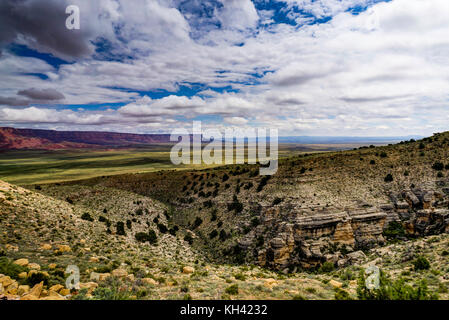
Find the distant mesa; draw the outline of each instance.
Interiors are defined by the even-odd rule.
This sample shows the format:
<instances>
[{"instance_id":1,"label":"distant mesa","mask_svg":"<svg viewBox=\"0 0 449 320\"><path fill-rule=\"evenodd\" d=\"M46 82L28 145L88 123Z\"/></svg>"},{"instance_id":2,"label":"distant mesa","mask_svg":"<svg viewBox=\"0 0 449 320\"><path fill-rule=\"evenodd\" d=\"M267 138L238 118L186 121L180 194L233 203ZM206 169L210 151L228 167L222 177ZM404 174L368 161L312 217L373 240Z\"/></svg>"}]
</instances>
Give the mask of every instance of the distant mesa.
<instances>
[{"instance_id":1,"label":"distant mesa","mask_svg":"<svg viewBox=\"0 0 449 320\"><path fill-rule=\"evenodd\" d=\"M77 149L115 148L134 147L152 144L170 143L170 135L166 134L137 134L106 132L84 131L61 131L34 129L18 129L6 127L0 127L0 151L13 150L23 150L27 149L44 150Z\"/></svg>"}]
</instances>

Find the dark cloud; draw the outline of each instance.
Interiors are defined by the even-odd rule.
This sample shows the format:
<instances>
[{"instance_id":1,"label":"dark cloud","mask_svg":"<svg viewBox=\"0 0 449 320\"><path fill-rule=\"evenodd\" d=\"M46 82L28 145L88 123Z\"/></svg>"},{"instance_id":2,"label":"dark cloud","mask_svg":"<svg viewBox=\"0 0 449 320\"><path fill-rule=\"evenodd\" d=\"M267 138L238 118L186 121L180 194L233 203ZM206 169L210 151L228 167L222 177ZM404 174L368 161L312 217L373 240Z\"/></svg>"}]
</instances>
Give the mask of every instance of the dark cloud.
<instances>
[{"instance_id":1,"label":"dark cloud","mask_svg":"<svg viewBox=\"0 0 449 320\"><path fill-rule=\"evenodd\" d=\"M13 97L0 97L0 105L15 106L28 106L30 103L30 101L25 99L20 99Z\"/></svg>"},{"instance_id":2,"label":"dark cloud","mask_svg":"<svg viewBox=\"0 0 449 320\"><path fill-rule=\"evenodd\" d=\"M324 77L324 75L314 74L304 74L300 75L294 75L286 77L283 77L274 81L274 84L278 86L285 87L291 86L302 85L312 80Z\"/></svg>"},{"instance_id":3,"label":"dark cloud","mask_svg":"<svg viewBox=\"0 0 449 320\"><path fill-rule=\"evenodd\" d=\"M389 96L369 97L360 97L356 98L344 97L340 98L340 100L350 103L358 103L375 102L392 100L400 98L408 97L405 95L398 95L396 96Z\"/></svg>"},{"instance_id":4,"label":"dark cloud","mask_svg":"<svg viewBox=\"0 0 449 320\"><path fill-rule=\"evenodd\" d=\"M0 0L0 46L4 46L16 40L19 36L25 40L26 44L40 51L52 53L57 56L69 59L83 56L89 54L90 52L87 30L69 30L65 26L65 22L68 16L65 12L68 3L63 0Z\"/></svg>"},{"instance_id":5,"label":"dark cloud","mask_svg":"<svg viewBox=\"0 0 449 320\"><path fill-rule=\"evenodd\" d=\"M43 100L47 101L54 100L60 100L65 98L63 94L53 89L41 89L29 88L31 89L22 90L18 92L18 95L24 96L30 99L35 100Z\"/></svg>"}]
</instances>

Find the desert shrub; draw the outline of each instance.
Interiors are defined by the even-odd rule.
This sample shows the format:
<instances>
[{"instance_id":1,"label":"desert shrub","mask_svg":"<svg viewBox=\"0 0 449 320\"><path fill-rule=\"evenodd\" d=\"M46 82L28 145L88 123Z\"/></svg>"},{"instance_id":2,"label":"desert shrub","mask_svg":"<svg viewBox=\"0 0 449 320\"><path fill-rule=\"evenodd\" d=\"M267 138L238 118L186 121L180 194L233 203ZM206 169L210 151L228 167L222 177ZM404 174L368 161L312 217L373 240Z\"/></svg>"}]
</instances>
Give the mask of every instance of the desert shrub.
<instances>
[{"instance_id":1,"label":"desert shrub","mask_svg":"<svg viewBox=\"0 0 449 320\"><path fill-rule=\"evenodd\" d=\"M253 227L257 227L260 223L260 219L257 217L253 217L251 220L251 224Z\"/></svg>"},{"instance_id":2,"label":"desert shrub","mask_svg":"<svg viewBox=\"0 0 449 320\"><path fill-rule=\"evenodd\" d=\"M209 235L209 238L212 239L213 239L218 236L218 232L215 228Z\"/></svg>"},{"instance_id":3,"label":"desert shrub","mask_svg":"<svg viewBox=\"0 0 449 320\"><path fill-rule=\"evenodd\" d=\"M358 282L357 295L359 299L364 300L433 300L438 299L438 296L429 292L426 282L422 280L414 287L406 283L404 279L398 279L394 281L386 277L385 273L380 269L379 289L369 289L366 287L364 270L362 269L359 276Z\"/></svg>"},{"instance_id":4,"label":"desert shrub","mask_svg":"<svg viewBox=\"0 0 449 320\"><path fill-rule=\"evenodd\" d=\"M23 272L28 272L28 268L14 264L12 260L10 260L6 257L0 257L0 274L7 275L5 276L9 276L12 278L17 279L19 274Z\"/></svg>"},{"instance_id":5,"label":"desert shrub","mask_svg":"<svg viewBox=\"0 0 449 320\"><path fill-rule=\"evenodd\" d=\"M393 181L393 177L392 174L387 174L384 179L385 182L391 182Z\"/></svg>"},{"instance_id":6,"label":"desert shrub","mask_svg":"<svg viewBox=\"0 0 449 320\"><path fill-rule=\"evenodd\" d=\"M225 230L222 229L219 234L219 239L222 241L226 240L229 237Z\"/></svg>"},{"instance_id":7,"label":"desert shrub","mask_svg":"<svg viewBox=\"0 0 449 320\"><path fill-rule=\"evenodd\" d=\"M438 172L437 177L440 178L444 177L444 174L442 172Z\"/></svg>"},{"instance_id":8,"label":"desert shrub","mask_svg":"<svg viewBox=\"0 0 449 320\"><path fill-rule=\"evenodd\" d=\"M217 209L214 209L211 213L211 221L216 221L217 217Z\"/></svg>"},{"instance_id":9,"label":"desert shrub","mask_svg":"<svg viewBox=\"0 0 449 320\"><path fill-rule=\"evenodd\" d=\"M157 226L159 231L164 234L167 233L168 229L164 224L158 223Z\"/></svg>"},{"instance_id":10,"label":"desert shrub","mask_svg":"<svg viewBox=\"0 0 449 320\"><path fill-rule=\"evenodd\" d=\"M228 180L229 178L229 176L225 173L222 178L222 182L224 182Z\"/></svg>"},{"instance_id":11,"label":"desert shrub","mask_svg":"<svg viewBox=\"0 0 449 320\"><path fill-rule=\"evenodd\" d=\"M149 232L150 233L146 233L142 232L136 233L135 237L138 242L148 242L152 244L155 244L157 241L157 237L153 230L153 233Z\"/></svg>"},{"instance_id":12,"label":"desert shrub","mask_svg":"<svg viewBox=\"0 0 449 320\"><path fill-rule=\"evenodd\" d=\"M385 152L381 152L380 155L381 158L385 158L388 157L387 153Z\"/></svg>"},{"instance_id":13,"label":"desert shrub","mask_svg":"<svg viewBox=\"0 0 449 320\"><path fill-rule=\"evenodd\" d=\"M233 275L235 279L242 281L245 281L246 280L246 276L244 274L240 273L236 274Z\"/></svg>"},{"instance_id":14,"label":"desert shrub","mask_svg":"<svg viewBox=\"0 0 449 320\"><path fill-rule=\"evenodd\" d=\"M225 293L226 293L230 295L237 295L239 293L239 289L237 284L234 284L225 289Z\"/></svg>"},{"instance_id":15,"label":"desert shrub","mask_svg":"<svg viewBox=\"0 0 449 320\"><path fill-rule=\"evenodd\" d=\"M242 212L243 208L243 204L239 202L239 201L236 195L234 193L233 200L233 201L227 205L228 211L236 211L234 212L238 213Z\"/></svg>"},{"instance_id":16,"label":"desert shrub","mask_svg":"<svg viewBox=\"0 0 449 320\"><path fill-rule=\"evenodd\" d=\"M26 283L31 287L42 282L45 284L43 285L48 285L49 280L49 276L47 274L40 272L36 272L38 273L33 273L26 279Z\"/></svg>"},{"instance_id":17,"label":"desert shrub","mask_svg":"<svg viewBox=\"0 0 449 320\"><path fill-rule=\"evenodd\" d=\"M337 300L352 300L348 292L340 288L336 288L334 297L336 301Z\"/></svg>"},{"instance_id":18,"label":"desert shrub","mask_svg":"<svg viewBox=\"0 0 449 320\"><path fill-rule=\"evenodd\" d=\"M105 300L109 301L114 300L131 300L132 298L132 293L126 290L122 290L119 286L113 286L111 287L99 287L95 289L92 293L92 299L97 300Z\"/></svg>"},{"instance_id":19,"label":"desert shrub","mask_svg":"<svg viewBox=\"0 0 449 320\"><path fill-rule=\"evenodd\" d=\"M400 222L392 221L394 222L390 222L383 232L383 234L386 238L390 239L394 239L405 236L405 230L403 226Z\"/></svg>"},{"instance_id":20,"label":"desert shrub","mask_svg":"<svg viewBox=\"0 0 449 320\"><path fill-rule=\"evenodd\" d=\"M81 219L88 221L93 222L94 220L89 213L85 212L87 213L83 213L81 217Z\"/></svg>"},{"instance_id":21,"label":"desert shrub","mask_svg":"<svg viewBox=\"0 0 449 320\"><path fill-rule=\"evenodd\" d=\"M172 227L169 231L170 234L174 236L179 231L179 227L176 225Z\"/></svg>"},{"instance_id":22,"label":"desert shrub","mask_svg":"<svg viewBox=\"0 0 449 320\"><path fill-rule=\"evenodd\" d=\"M257 237L256 242L256 246L259 247L263 245L264 243L264 237L261 235Z\"/></svg>"},{"instance_id":23,"label":"desert shrub","mask_svg":"<svg viewBox=\"0 0 449 320\"><path fill-rule=\"evenodd\" d=\"M415 271L422 270L428 270L430 267L430 263L427 258L426 258L423 256L419 256L413 261L414 269Z\"/></svg>"},{"instance_id":24,"label":"desert shrub","mask_svg":"<svg viewBox=\"0 0 449 320\"><path fill-rule=\"evenodd\" d=\"M273 206L279 204L284 200L278 197L277 197L273 200L272 204Z\"/></svg>"},{"instance_id":25,"label":"desert shrub","mask_svg":"<svg viewBox=\"0 0 449 320\"><path fill-rule=\"evenodd\" d=\"M299 294L294 296L293 296L292 300L306 300L306 298Z\"/></svg>"},{"instance_id":26,"label":"desert shrub","mask_svg":"<svg viewBox=\"0 0 449 320\"><path fill-rule=\"evenodd\" d=\"M440 162L436 162L432 165L432 169L436 170L437 171L442 171L444 168L444 164Z\"/></svg>"},{"instance_id":27,"label":"desert shrub","mask_svg":"<svg viewBox=\"0 0 449 320\"><path fill-rule=\"evenodd\" d=\"M184 241L188 242L190 245L193 243L193 238L190 233L187 233L184 237Z\"/></svg>"},{"instance_id":28,"label":"desert shrub","mask_svg":"<svg viewBox=\"0 0 449 320\"><path fill-rule=\"evenodd\" d=\"M376 163L376 161L375 160L371 160L370 163L371 165L375 165Z\"/></svg>"},{"instance_id":29,"label":"desert shrub","mask_svg":"<svg viewBox=\"0 0 449 320\"><path fill-rule=\"evenodd\" d=\"M126 235L124 224L123 222L117 222L116 227L116 231L117 235Z\"/></svg>"},{"instance_id":30,"label":"desert shrub","mask_svg":"<svg viewBox=\"0 0 449 320\"><path fill-rule=\"evenodd\" d=\"M200 217L196 217L196 218L193 224L193 228L196 228L200 226L203 222L203 221Z\"/></svg>"},{"instance_id":31,"label":"desert shrub","mask_svg":"<svg viewBox=\"0 0 449 320\"><path fill-rule=\"evenodd\" d=\"M265 186L270 178L272 176L267 175L263 177L260 182L257 188L257 192L258 192L262 191Z\"/></svg>"},{"instance_id":32,"label":"desert shrub","mask_svg":"<svg viewBox=\"0 0 449 320\"><path fill-rule=\"evenodd\" d=\"M332 272L335 268L334 264L332 262L328 261L325 261L321 266L319 270L322 273L327 273Z\"/></svg>"},{"instance_id":33,"label":"desert shrub","mask_svg":"<svg viewBox=\"0 0 449 320\"><path fill-rule=\"evenodd\" d=\"M132 224L131 220L127 220L126 223L127 228L130 229L132 228Z\"/></svg>"}]
</instances>

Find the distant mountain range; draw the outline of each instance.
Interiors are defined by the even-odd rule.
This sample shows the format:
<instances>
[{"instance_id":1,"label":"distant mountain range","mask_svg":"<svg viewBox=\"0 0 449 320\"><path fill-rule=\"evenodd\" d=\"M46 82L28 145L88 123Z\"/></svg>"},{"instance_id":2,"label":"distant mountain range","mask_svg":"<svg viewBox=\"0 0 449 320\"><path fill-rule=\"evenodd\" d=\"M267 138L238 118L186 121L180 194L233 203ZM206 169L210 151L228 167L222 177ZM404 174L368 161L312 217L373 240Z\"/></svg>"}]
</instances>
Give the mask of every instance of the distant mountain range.
<instances>
[{"instance_id":1,"label":"distant mountain range","mask_svg":"<svg viewBox=\"0 0 449 320\"><path fill-rule=\"evenodd\" d=\"M27 149L48 150L71 149L94 149L135 147L153 144L170 143L170 134L139 134L91 131L62 131L35 129L19 129L7 127L0 127L0 150L20 150ZM350 137L308 136L290 136L288 137L279 137L279 143L314 144L347 144L351 143L382 144L399 142L403 140L418 139L423 138L419 136L395 137Z\"/></svg>"},{"instance_id":2,"label":"distant mountain range","mask_svg":"<svg viewBox=\"0 0 449 320\"><path fill-rule=\"evenodd\" d=\"M0 150L14 150L29 149L52 150L64 149L103 148L114 148L133 147L141 145L164 143L170 142L170 135L166 134L135 134L107 132L71 131L62 131L31 129L19 129L4 127L0 129Z\"/></svg>"}]
</instances>

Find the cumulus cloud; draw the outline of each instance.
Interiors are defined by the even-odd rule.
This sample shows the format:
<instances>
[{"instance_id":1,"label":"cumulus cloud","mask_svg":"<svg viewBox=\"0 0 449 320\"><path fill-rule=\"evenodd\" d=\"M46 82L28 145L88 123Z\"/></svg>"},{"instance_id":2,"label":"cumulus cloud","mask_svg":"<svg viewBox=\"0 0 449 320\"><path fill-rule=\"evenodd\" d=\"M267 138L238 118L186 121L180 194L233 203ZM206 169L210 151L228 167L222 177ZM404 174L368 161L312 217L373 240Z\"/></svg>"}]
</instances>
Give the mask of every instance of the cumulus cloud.
<instances>
[{"instance_id":1,"label":"cumulus cloud","mask_svg":"<svg viewBox=\"0 0 449 320\"><path fill-rule=\"evenodd\" d=\"M214 115L223 120L222 124L248 126L253 124L278 127L286 134L426 134L447 129L449 121L446 108L449 67L449 3L444 0L395 0L388 2L373 0L316 1L308 0L278 0L287 5L284 9L292 19L302 20L298 26L274 22L273 11L257 11L252 1L212 1L208 2L168 0L134 2L115 0L101 0L94 3L79 1L89 35L78 40L90 40L97 51L56 69L39 59L14 56L5 51L0 58L1 77L0 86L0 106L29 106L31 98L37 101L46 93L26 92L27 88L51 88L65 97L64 104L106 104L119 102L125 105L115 111L64 111L38 106L23 109L3 107L0 122L33 120L25 114L33 112L37 119L76 125L105 125L131 129L133 123L144 131L179 125L177 117L192 118L203 115ZM8 43L13 37L43 51L63 55L61 49L50 45L24 29L6 29L1 37ZM177 92L182 85L188 87L193 84L203 85L204 89L193 96L171 95L158 99L142 96L149 92ZM327 23L301 25L312 18L332 17ZM365 7L370 8L355 15L348 9ZM31 4L38 1L20 0L17 5ZM44 74L48 79L30 76L37 73ZM37 114L40 109L53 110ZM51 6L54 1L41 1Z\"/></svg>"},{"instance_id":2,"label":"cumulus cloud","mask_svg":"<svg viewBox=\"0 0 449 320\"><path fill-rule=\"evenodd\" d=\"M87 40L88 33L86 29L78 30L69 30L65 27L65 23L67 16L64 11L69 4L66 0L4 0L0 2L0 44L4 45L14 41L21 41L39 50L43 50L68 59L84 56L90 53L91 49Z\"/></svg>"},{"instance_id":3,"label":"cumulus cloud","mask_svg":"<svg viewBox=\"0 0 449 320\"><path fill-rule=\"evenodd\" d=\"M30 99L37 100L51 101L52 100L59 100L64 99L64 95L56 90L52 89L42 89L31 88L27 89L18 91L18 95L24 96Z\"/></svg>"}]
</instances>

